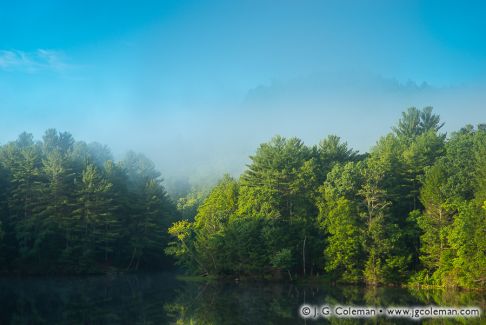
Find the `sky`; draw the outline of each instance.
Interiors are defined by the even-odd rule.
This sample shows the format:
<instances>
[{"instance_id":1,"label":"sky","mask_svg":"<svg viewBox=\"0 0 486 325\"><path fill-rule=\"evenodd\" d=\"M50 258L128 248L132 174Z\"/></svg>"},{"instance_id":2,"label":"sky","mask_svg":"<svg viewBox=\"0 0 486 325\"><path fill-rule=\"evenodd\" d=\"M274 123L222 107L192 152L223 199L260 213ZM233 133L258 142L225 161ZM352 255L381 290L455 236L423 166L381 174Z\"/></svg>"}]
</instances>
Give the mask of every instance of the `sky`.
<instances>
[{"instance_id":1,"label":"sky","mask_svg":"<svg viewBox=\"0 0 486 325\"><path fill-rule=\"evenodd\" d=\"M32 132L39 140L47 127L70 132L78 140L95 141L108 145L118 158L131 149L143 153L155 162L166 179L184 177L197 180L228 172L236 175L241 172L258 145L276 135L297 136L311 146L329 134L337 134L351 146L363 152L368 151L379 137L387 133L406 108L432 106L446 124L443 130L451 132L465 125L486 122L486 1L348 1L288 1L284 0L196 1L63 1L46 0L42 1L0 1L0 144L13 140L23 131Z\"/></svg>"}]
</instances>

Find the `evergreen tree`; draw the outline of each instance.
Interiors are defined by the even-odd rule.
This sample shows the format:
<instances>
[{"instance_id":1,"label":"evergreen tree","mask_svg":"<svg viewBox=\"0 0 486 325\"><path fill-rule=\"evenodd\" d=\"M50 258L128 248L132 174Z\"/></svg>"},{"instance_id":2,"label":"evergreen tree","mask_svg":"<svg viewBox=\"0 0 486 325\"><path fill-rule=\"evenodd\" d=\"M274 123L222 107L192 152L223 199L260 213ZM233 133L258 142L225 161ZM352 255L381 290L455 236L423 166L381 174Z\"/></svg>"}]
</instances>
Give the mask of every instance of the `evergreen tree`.
<instances>
[{"instance_id":1,"label":"evergreen tree","mask_svg":"<svg viewBox=\"0 0 486 325\"><path fill-rule=\"evenodd\" d=\"M77 187L75 207L72 215L74 231L70 240L70 246L62 253L65 257L76 263L75 268L88 272L90 268L97 267L99 263L107 263L109 258L114 249L113 244L119 236L119 226L118 221L113 213L116 208L113 201L109 196L112 185L93 164L88 164L83 171Z\"/></svg>"},{"instance_id":2,"label":"evergreen tree","mask_svg":"<svg viewBox=\"0 0 486 325\"><path fill-rule=\"evenodd\" d=\"M113 162L108 148L98 144L87 144L75 141L69 133L51 129L46 131L42 141L34 142L32 134L22 133L16 141L0 146L0 220L2 239L0 243L0 258L4 271L35 273L69 273L104 272L116 268L125 268L132 261L133 267L169 264L162 252L167 240L166 230L177 214L175 208L168 198L161 184L161 180L152 163L144 157L132 154L131 169ZM140 248L136 257L132 255L134 242Z\"/></svg>"}]
</instances>

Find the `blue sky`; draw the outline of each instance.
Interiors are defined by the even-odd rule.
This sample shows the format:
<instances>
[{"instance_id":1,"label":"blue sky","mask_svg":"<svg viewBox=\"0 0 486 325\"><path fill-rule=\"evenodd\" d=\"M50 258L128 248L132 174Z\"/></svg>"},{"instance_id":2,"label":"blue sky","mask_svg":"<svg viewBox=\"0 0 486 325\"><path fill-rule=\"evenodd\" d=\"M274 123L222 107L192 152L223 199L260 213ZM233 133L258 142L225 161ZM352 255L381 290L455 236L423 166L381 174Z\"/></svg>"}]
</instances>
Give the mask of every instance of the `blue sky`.
<instances>
[{"instance_id":1,"label":"blue sky","mask_svg":"<svg viewBox=\"0 0 486 325\"><path fill-rule=\"evenodd\" d=\"M388 130L406 107L433 105L446 123L447 130L453 130L467 123L486 122L486 3L482 1L252 1L46 1L1 2L0 7L0 144L13 139L25 129L40 137L45 128L54 127L72 132L76 138L105 143L118 155L129 149L140 150L153 159L166 174L203 174L209 170L219 173L239 171L256 146L276 133L299 136L311 145L330 133L337 133L359 150L365 151Z\"/></svg>"}]
</instances>

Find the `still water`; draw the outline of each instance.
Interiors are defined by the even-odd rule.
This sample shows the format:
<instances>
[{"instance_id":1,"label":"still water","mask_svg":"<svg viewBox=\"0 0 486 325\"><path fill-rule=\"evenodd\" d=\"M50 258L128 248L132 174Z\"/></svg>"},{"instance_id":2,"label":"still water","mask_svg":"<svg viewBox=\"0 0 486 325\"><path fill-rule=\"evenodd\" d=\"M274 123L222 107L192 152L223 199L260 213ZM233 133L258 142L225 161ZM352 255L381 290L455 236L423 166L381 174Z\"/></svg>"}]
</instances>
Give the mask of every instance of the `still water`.
<instances>
[{"instance_id":1,"label":"still water","mask_svg":"<svg viewBox=\"0 0 486 325\"><path fill-rule=\"evenodd\" d=\"M397 306L439 305L444 306L479 306L484 310L486 303L486 293L457 291L425 290L409 290L394 288L331 287L321 286L263 283L235 283L197 282L178 279L175 275L161 273L116 276L0 278L0 324L321 324L325 323L348 324L360 323L381 324L412 323L408 320L379 317L366 320L330 318L317 321L301 319L298 310L303 303L307 304ZM475 324L485 323L485 317L467 320L421 320L426 323L449 324Z\"/></svg>"}]
</instances>

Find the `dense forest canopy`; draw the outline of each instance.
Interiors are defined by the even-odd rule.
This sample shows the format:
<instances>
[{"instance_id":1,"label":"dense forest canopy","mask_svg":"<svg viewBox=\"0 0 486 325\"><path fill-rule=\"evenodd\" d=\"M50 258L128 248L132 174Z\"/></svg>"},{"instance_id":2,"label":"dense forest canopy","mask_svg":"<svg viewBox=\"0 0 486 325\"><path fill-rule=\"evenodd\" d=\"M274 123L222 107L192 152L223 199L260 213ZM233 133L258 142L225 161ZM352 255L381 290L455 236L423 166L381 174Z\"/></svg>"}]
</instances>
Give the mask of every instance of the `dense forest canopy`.
<instances>
[{"instance_id":1,"label":"dense forest canopy","mask_svg":"<svg viewBox=\"0 0 486 325\"><path fill-rule=\"evenodd\" d=\"M373 285L412 284L482 288L486 287L486 125L467 126L447 136L441 131L444 124L429 106L423 109L411 108L404 112L392 131L379 139L369 153L359 154L333 134L312 146L305 145L300 139L277 136L257 149L243 174L238 178L226 175L211 189L197 187L170 199L162 184L161 176L152 162L142 155L130 151L123 160L115 162L107 146L76 141L69 133L48 129L41 141L35 141L30 133L23 133L15 140L0 147L0 273L93 273L168 268L175 262L189 273L219 276L280 278L292 280L309 276L322 276L334 282L361 283Z\"/></svg>"},{"instance_id":2,"label":"dense forest canopy","mask_svg":"<svg viewBox=\"0 0 486 325\"><path fill-rule=\"evenodd\" d=\"M142 155L129 152L124 160L115 163L108 148L96 143L88 144L74 140L69 133L48 129L41 141L34 141L32 134L22 133L16 141L0 146L0 272L40 273L94 273L118 270L136 270L142 268L159 268L170 264L169 259L162 253L167 239L166 230L177 214L176 209L168 197L161 183L161 179L152 162Z\"/></svg>"},{"instance_id":3,"label":"dense forest canopy","mask_svg":"<svg viewBox=\"0 0 486 325\"><path fill-rule=\"evenodd\" d=\"M476 128L469 125L447 137L441 130L444 124L429 106L421 110L412 107L405 112L391 132L380 139L368 154L361 155L349 148L339 137L332 135L311 147L304 145L300 139L277 136L258 148L246 170L238 179L226 175L210 192L195 214L173 224L169 231L173 239L165 253L177 257L177 262L190 272L220 276L283 276L291 279L296 276L325 275L334 281L378 285L412 283L417 284L477 288L486 286L486 126L482 123Z\"/></svg>"}]
</instances>

